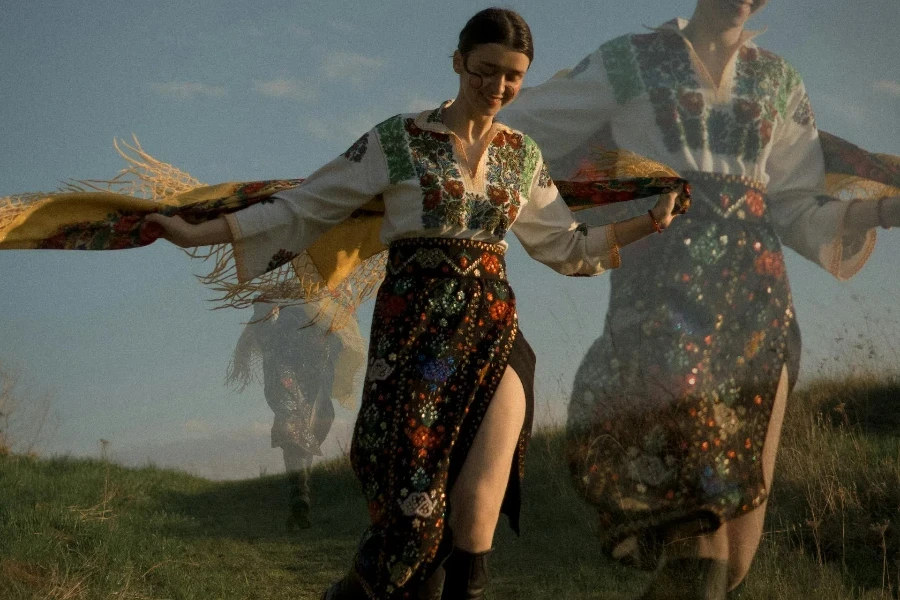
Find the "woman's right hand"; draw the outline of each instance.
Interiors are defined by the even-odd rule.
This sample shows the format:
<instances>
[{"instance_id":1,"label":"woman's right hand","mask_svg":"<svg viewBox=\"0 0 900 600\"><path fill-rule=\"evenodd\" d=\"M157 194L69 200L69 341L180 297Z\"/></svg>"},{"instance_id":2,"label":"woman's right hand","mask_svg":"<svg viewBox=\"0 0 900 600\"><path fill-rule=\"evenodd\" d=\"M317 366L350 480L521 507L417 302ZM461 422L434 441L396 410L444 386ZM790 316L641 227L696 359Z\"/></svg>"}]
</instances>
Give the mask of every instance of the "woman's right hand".
<instances>
[{"instance_id":1,"label":"woman's right hand","mask_svg":"<svg viewBox=\"0 0 900 600\"><path fill-rule=\"evenodd\" d=\"M656 204L651 210L652 214L656 221L663 230L669 226L674 218L680 213L675 209L676 201L680 194L677 190L659 196Z\"/></svg>"},{"instance_id":2,"label":"woman's right hand","mask_svg":"<svg viewBox=\"0 0 900 600\"><path fill-rule=\"evenodd\" d=\"M171 217L154 213L145 217L145 227L158 227L162 229L160 237L182 248L187 248L205 245L227 243L232 241L231 233L224 218L219 218L198 224L187 223L184 219L178 216Z\"/></svg>"}]
</instances>

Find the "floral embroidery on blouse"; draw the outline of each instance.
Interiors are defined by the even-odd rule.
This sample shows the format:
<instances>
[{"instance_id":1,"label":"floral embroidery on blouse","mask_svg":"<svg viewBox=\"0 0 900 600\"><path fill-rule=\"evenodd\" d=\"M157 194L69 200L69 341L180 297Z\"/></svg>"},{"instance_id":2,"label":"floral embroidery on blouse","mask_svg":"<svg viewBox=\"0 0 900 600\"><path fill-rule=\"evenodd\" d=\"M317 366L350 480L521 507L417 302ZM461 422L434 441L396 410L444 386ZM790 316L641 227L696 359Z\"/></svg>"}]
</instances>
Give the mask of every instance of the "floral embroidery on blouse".
<instances>
[{"instance_id":1,"label":"floral embroidery on blouse","mask_svg":"<svg viewBox=\"0 0 900 600\"><path fill-rule=\"evenodd\" d=\"M814 114L808 94L805 91L792 117L794 122L802 126L809 126L814 127L816 126Z\"/></svg>"},{"instance_id":2,"label":"floral embroidery on blouse","mask_svg":"<svg viewBox=\"0 0 900 600\"><path fill-rule=\"evenodd\" d=\"M369 135L367 131L342 155L353 162L357 163L361 162L367 151Z\"/></svg>"},{"instance_id":3,"label":"floral embroidery on blouse","mask_svg":"<svg viewBox=\"0 0 900 600\"><path fill-rule=\"evenodd\" d=\"M497 132L487 150L485 178L487 182L484 192L467 188L453 149L451 134L424 129L417 124L415 118L397 115L376 127L388 167L390 183L394 184L416 178L422 191L422 224L425 229L441 228L448 225L489 232L502 239L518 215L523 202L528 199L536 169L540 163L540 153L535 143L525 135L504 128ZM441 123L441 108L426 116L425 123ZM542 184L548 188L551 184L548 174Z\"/></svg>"},{"instance_id":4,"label":"floral embroidery on blouse","mask_svg":"<svg viewBox=\"0 0 900 600\"><path fill-rule=\"evenodd\" d=\"M736 61L733 100L730 106L710 105L705 98L693 67L688 46L680 35L669 30L654 33L623 36L601 46L604 64L617 102L623 104L646 92L653 107L656 124L660 128L665 147L674 154L686 147L694 151L706 150L738 157L750 162L758 161L763 149L771 142L777 117L785 118L790 96L800 83L800 76L788 63L776 55L758 48L745 46L740 49ZM797 122L809 118L798 107Z\"/></svg>"},{"instance_id":5,"label":"floral embroidery on blouse","mask_svg":"<svg viewBox=\"0 0 900 600\"><path fill-rule=\"evenodd\" d=\"M413 165L406 133L402 116L398 115L378 124L375 129L377 133L386 159L389 175L389 180L392 185L405 180L414 178L416 175Z\"/></svg>"},{"instance_id":6,"label":"floral embroidery on blouse","mask_svg":"<svg viewBox=\"0 0 900 600\"><path fill-rule=\"evenodd\" d=\"M273 255L268 264L267 269L272 270L277 268L287 263L292 260L295 254L285 249L281 249Z\"/></svg>"},{"instance_id":7,"label":"floral embroidery on blouse","mask_svg":"<svg viewBox=\"0 0 900 600\"><path fill-rule=\"evenodd\" d=\"M538 183L539 187L544 188L548 188L552 186L553 182L548 170L545 164L541 168L539 175Z\"/></svg>"}]
</instances>

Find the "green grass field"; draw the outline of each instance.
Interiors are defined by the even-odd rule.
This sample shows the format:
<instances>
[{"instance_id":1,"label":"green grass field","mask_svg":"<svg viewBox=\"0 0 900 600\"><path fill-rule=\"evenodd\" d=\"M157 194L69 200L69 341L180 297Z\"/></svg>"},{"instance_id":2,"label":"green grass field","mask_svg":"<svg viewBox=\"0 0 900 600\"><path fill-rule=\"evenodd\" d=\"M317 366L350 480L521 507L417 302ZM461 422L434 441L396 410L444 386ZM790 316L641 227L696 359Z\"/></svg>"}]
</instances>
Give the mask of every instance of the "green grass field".
<instances>
[{"instance_id":1,"label":"green grass field","mask_svg":"<svg viewBox=\"0 0 900 600\"><path fill-rule=\"evenodd\" d=\"M180 473L151 468L127 469L99 461L0 455L0 599L56 599L184 600L191 599L318 599L324 587L344 573L367 518L361 495L345 458L317 467L311 483L316 500L311 531L286 531L286 484L282 475L235 482L212 482ZM855 598L897 598L900 587L900 384L861 380L819 383L791 397L764 542L748 580L730 597L738 599ZM543 431L536 434L529 452L521 539L501 525L497 534L490 599L623 599L632 597L647 577L605 560L589 511L577 498L568 483L559 432Z\"/></svg>"}]
</instances>

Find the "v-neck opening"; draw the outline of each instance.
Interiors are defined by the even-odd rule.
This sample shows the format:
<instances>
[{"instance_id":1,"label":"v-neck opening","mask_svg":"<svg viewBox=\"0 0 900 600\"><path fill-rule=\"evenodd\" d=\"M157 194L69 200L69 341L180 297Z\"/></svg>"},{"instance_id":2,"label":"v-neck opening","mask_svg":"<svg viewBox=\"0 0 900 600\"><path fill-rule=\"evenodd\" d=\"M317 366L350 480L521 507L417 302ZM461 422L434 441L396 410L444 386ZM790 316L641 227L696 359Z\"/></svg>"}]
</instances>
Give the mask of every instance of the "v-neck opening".
<instances>
[{"instance_id":1,"label":"v-neck opening","mask_svg":"<svg viewBox=\"0 0 900 600\"><path fill-rule=\"evenodd\" d=\"M487 158L494 140L500 131L508 130L510 128L494 119L487 133L487 141L474 166L474 171L470 168L467 154L464 148L461 138L443 122L442 115L444 109L451 104L452 99L441 104L438 108L420 113L416 120L416 125L422 129L432 131L446 135L450 137L454 161L457 164L466 189L478 193L484 193L486 189L485 175Z\"/></svg>"},{"instance_id":2,"label":"v-neck opening","mask_svg":"<svg viewBox=\"0 0 900 600\"><path fill-rule=\"evenodd\" d=\"M757 36L766 30L757 31L745 30L741 32L742 39L732 52L725 64L718 82L714 80L708 68L696 51L692 42L684 33L684 28L688 22L681 19L678 19L658 28L651 28L657 31L667 31L678 35L685 45L695 76L704 82L704 86L713 92L716 103L727 103L731 98L739 56L742 49Z\"/></svg>"},{"instance_id":3,"label":"v-neck opening","mask_svg":"<svg viewBox=\"0 0 900 600\"><path fill-rule=\"evenodd\" d=\"M463 146L461 138L454 132L448 128L453 141L453 146L457 163L461 165L464 172L464 176L468 184L474 189L482 192L484 188L484 175L486 158L494 139L497 134L497 123L493 122L486 135L487 141L474 164L474 172L470 167L469 157Z\"/></svg>"}]
</instances>

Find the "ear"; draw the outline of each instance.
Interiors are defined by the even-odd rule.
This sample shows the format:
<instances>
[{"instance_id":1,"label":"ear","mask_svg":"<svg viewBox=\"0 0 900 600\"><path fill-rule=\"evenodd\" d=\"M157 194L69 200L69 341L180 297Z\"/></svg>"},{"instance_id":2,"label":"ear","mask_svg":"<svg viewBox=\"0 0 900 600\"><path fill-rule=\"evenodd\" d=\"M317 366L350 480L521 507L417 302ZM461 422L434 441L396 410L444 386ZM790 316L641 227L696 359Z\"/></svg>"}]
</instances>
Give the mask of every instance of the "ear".
<instances>
[{"instance_id":1,"label":"ear","mask_svg":"<svg viewBox=\"0 0 900 600\"><path fill-rule=\"evenodd\" d=\"M461 75L464 71L464 63L462 55L459 50L455 50L453 54L452 59L452 63L454 72Z\"/></svg>"}]
</instances>

